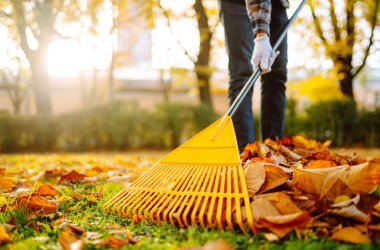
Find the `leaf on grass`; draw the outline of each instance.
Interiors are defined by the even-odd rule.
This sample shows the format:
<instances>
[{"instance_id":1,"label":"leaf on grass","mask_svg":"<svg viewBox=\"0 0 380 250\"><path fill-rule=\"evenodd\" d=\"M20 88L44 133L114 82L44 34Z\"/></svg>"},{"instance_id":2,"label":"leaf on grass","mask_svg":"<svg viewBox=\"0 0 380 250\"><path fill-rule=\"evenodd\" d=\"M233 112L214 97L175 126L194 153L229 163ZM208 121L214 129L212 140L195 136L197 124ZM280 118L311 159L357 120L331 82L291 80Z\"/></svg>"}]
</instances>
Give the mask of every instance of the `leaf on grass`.
<instances>
[{"instance_id":1,"label":"leaf on grass","mask_svg":"<svg viewBox=\"0 0 380 250\"><path fill-rule=\"evenodd\" d=\"M362 234L357 228L351 227L345 227L335 232L331 237L331 239L338 241L353 243L369 243L371 242L368 236Z\"/></svg>"},{"instance_id":2,"label":"leaf on grass","mask_svg":"<svg viewBox=\"0 0 380 250\"><path fill-rule=\"evenodd\" d=\"M82 194L74 193L75 194L71 194L70 197L71 197L78 200L83 200L85 196L86 195Z\"/></svg>"},{"instance_id":3,"label":"leaf on grass","mask_svg":"<svg viewBox=\"0 0 380 250\"><path fill-rule=\"evenodd\" d=\"M56 177L61 176L67 173L67 171L63 169L54 169L52 170L46 170L44 173L44 177L47 179L52 179Z\"/></svg>"},{"instance_id":4,"label":"leaf on grass","mask_svg":"<svg viewBox=\"0 0 380 250\"><path fill-rule=\"evenodd\" d=\"M271 242L275 242L279 241L279 237L276 235L272 233L265 233L264 236L267 241Z\"/></svg>"},{"instance_id":5,"label":"leaf on grass","mask_svg":"<svg viewBox=\"0 0 380 250\"><path fill-rule=\"evenodd\" d=\"M181 248L181 250L232 250L234 249L230 244L223 240L216 240L207 243L203 246L191 247Z\"/></svg>"},{"instance_id":6,"label":"leaf on grass","mask_svg":"<svg viewBox=\"0 0 380 250\"><path fill-rule=\"evenodd\" d=\"M77 182L83 180L86 176L86 175L76 172L78 171L73 170L68 173L61 176L60 181L59 179L58 183L67 182Z\"/></svg>"},{"instance_id":7,"label":"leaf on grass","mask_svg":"<svg viewBox=\"0 0 380 250\"><path fill-rule=\"evenodd\" d=\"M109 248L118 248L123 246L127 244L128 243L124 240L117 238L113 236L110 236L105 239L104 239L97 243L98 246L101 246Z\"/></svg>"},{"instance_id":8,"label":"leaf on grass","mask_svg":"<svg viewBox=\"0 0 380 250\"><path fill-rule=\"evenodd\" d=\"M263 163L257 162L247 162L244 167L245 176L248 192L248 193L251 197L255 195L259 190L262 185L264 184L265 180L265 168Z\"/></svg>"},{"instance_id":9,"label":"leaf on grass","mask_svg":"<svg viewBox=\"0 0 380 250\"><path fill-rule=\"evenodd\" d=\"M142 215L134 214L132 218L132 223L135 224L136 224L142 221L143 220L143 216Z\"/></svg>"},{"instance_id":10,"label":"leaf on grass","mask_svg":"<svg viewBox=\"0 0 380 250\"><path fill-rule=\"evenodd\" d=\"M129 243L134 244L138 243L140 240L136 238L134 238L130 232L127 232L125 235L128 240Z\"/></svg>"},{"instance_id":11,"label":"leaf on grass","mask_svg":"<svg viewBox=\"0 0 380 250\"><path fill-rule=\"evenodd\" d=\"M6 231L1 225L0 227L0 246L4 244L5 243L7 243L12 242L12 241L9 235Z\"/></svg>"},{"instance_id":12,"label":"leaf on grass","mask_svg":"<svg viewBox=\"0 0 380 250\"><path fill-rule=\"evenodd\" d=\"M66 231L61 232L59 237L58 240L63 250L79 250L83 249L84 243L83 239L76 238L78 237L70 231L66 230Z\"/></svg>"},{"instance_id":13,"label":"leaf on grass","mask_svg":"<svg viewBox=\"0 0 380 250\"><path fill-rule=\"evenodd\" d=\"M30 195L20 195L17 200L17 203L19 206L26 207L28 211L33 212L35 212L39 214L48 214L57 211L57 205L54 201L48 200L40 196L39 194L34 193Z\"/></svg>"},{"instance_id":14,"label":"leaf on grass","mask_svg":"<svg viewBox=\"0 0 380 250\"><path fill-rule=\"evenodd\" d=\"M0 178L0 190L11 191L12 191L15 186L18 182L17 179L16 179L12 177L4 177Z\"/></svg>"},{"instance_id":15,"label":"leaf on grass","mask_svg":"<svg viewBox=\"0 0 380 250\"><path fill-rule=\"evenodd\" d=\"M40 186L39 186L36 192L38 194L42 196L57 196L58 194L57 190L55 188L48 184L44 184Z\"/></svg>"},{"instance_id":16,"label":"leaf on grass","mask_svg":"<svg viewBox=\"0 0 380 250\"><path fill-rule=\"evenodd\" d=\"M69 223L67 226L68 226L68 227L74 234L81 235L85 234L86 232L85 228L80 226Z\"/></svg>"},{"instance_id":17,"label":"leaf on grass","mask_svg":"<svg viewBox=\"0 0 380 250\"><path fill-rule=\"evenodd\" d=\"M259 195L255 197L255 200L251 203L252 213L254 218L258 225L262 227L267 228L281 238L294 229L299 227L303 227L307 225L311 218L308 212L302 212L292 201L287 195L281 192L271 193L263 195Z\"/></svg>"},{"instance_id":18,"label":"leaf on grass","mask_svg":"<svg viewBox=\"0 0 380 250\"><path fill-rule=\"evenodd\" d=\"M329 168L337 166L338 165L334 162L329 160L315 160L311 161L305 168L308 169L325 168Z\"/></svg>"},{"instance_id":19,"label":"leaf on grass","mask_svg":"<svg viewBox=\"0 0 380 250\"><path fill-rule=\"evenodd\" d=\"M276 166L269 165L265 165L265 180L263 184L261 186L258 192L259 193L263 193L267 191L277 187L287 182L288 178L288 177L287 173L280 168Z\"/></svg>"},{"instance_id":20,"label":"leaf on grass","mask_svg":"<svg viewBox=\"0 0 380 250\"><path fill-rule=\"evenodd\" d=\"M0 207L2 207L2 206L7 204L7 201L5 197L1 196L0 197Z\"/></svg>"}]
</instances>

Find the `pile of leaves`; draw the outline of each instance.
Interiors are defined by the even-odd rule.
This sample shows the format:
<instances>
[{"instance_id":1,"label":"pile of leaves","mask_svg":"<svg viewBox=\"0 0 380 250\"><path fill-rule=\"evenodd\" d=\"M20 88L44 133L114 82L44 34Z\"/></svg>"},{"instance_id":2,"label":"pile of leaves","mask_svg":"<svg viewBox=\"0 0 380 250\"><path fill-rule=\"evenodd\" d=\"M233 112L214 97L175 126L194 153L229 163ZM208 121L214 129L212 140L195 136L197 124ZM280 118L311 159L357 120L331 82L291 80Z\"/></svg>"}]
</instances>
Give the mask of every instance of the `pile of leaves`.
<instances>
[{"instance_id":1,"label":"pile of leaves","mask_svg":"<svg viewBox=\"0 0 380 250\"><path fill-rule=\"evenodd\" d=\"M302 136L286 137L278 142L270 140L248 144L240 156L245 163L244 168L248 190L251 200L251 207L257 230L261 232L266 232L265 237L270 241L277 241L294 229L300 238L313 237L329 237L333 240L354 243L369 243L376 240L380 235L380 197L378 196L380 180L380 158L360 157L355 153L348 153L343 150L336 153L328 149L330 142L322 143L306 139Z\"/></svg>"}]
</instances>

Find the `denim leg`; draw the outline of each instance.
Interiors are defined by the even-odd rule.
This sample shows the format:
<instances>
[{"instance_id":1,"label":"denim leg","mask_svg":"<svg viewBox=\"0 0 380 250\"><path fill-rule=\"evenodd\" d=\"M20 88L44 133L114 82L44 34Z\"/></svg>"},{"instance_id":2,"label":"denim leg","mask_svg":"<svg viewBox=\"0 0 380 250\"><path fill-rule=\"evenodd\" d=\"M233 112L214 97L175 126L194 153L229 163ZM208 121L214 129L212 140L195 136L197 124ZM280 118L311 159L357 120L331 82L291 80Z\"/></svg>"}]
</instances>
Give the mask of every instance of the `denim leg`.
<instances>
[{"instance_id":1,"label":"denim leg","mask_svg":"<svg viewBox=\"0 0 380 250\"><path fill-rule=\"evenodd\" d=\"M261 132L262 140L268 138L277 139L275 140L281 139L284 135L284 118L286 101L285 92L286 88L285 83L287 79L287 63L288 59L287 52L287 38L285 38L278 49L280 53L272 66L272 71L266 74L261 77L262 84L261 95ZM288 19L286 14L286 10L281 6L273 6L272 11L272 16L270 25L271 35L270 39L273 47L276 39L283 29Z\"/></svg>"},{"instance_id":2,"label":"denim leg","mask_svg":"<svg viewBox=\"0 0 380 250\"><path fill-rule=\"evenodd\" d=\"M222 22L224 26L225 34L225 40L229 61L228 65L230 81L229 82L229 90L228 92L229 104L230 106L246 82L253 72L252 66L250 61L253 49L253 35L252 28L245 5L237 3L224 1L219 1L220 7L220 14ZM253 89L247 95L240 107L232 118L236 134L238 144L240 152L243 150L247 143L250 143L254 141L254 127L252 107L252 95Z\"/></svg>"}]
</instances>

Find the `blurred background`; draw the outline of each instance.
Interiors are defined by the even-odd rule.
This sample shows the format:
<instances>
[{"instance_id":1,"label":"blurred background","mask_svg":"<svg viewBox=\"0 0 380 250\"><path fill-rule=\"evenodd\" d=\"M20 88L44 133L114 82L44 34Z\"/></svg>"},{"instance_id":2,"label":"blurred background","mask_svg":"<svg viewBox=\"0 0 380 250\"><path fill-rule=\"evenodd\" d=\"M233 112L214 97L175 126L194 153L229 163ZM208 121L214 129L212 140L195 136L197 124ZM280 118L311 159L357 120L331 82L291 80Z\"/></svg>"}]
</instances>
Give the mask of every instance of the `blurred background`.
<instances>
[{"instance_id":1,"label":"blurred background","mask_svg":"<svg viewBox=\"0 0 380 250\"><path fill-rule=\"evenodd\" d=\"M25 0L0 0L0 152L51 151L125 150L147 148L171 148L177 146L213 121L227 110L228 60L224 45L224 32L218 13L218 2L214 0ZM357 147L380 147L380 21L379 0L310 0L289 32L288 39L289 51L286 122L286 136L299 134L318 140L332 140L334 146ZM255 87L253 106L257 125L260 115L260 82ZM292 14L300 2L291 0L288 15Z\"/></svg>"}]
</instances>

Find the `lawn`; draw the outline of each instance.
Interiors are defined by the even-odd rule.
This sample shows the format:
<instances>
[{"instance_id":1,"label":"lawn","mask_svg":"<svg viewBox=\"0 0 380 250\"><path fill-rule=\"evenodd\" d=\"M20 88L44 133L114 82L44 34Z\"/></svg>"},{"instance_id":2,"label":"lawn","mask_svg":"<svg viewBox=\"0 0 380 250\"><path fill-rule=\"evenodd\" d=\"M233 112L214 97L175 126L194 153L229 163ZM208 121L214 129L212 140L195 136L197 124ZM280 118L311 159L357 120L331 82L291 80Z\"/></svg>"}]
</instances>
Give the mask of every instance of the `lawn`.
<instances>
[{"instance_id":1,"label":"lawn","mask_svg":"<svg viewBox=\"0 0 380 250\"><path fill-rule=\"evenodd\" d=\"M121 247L127 249L193 249L208 244L204 249L230 249L229 246L236 249L380 249L380 241L370 244L357 244L339 243L325 237L316 235L311 231L307 234L300 234L296 231L292 232L279 242L273 243L266 240L264 232L256 235L242 233L238 231L227 232L214 230L204 230L192 227L181 229L170 225L154 224L144 221L125 219L113 214L108 214L102 211L102 206L112 197L126 185L143 173L166 152L133 152L129 153L47 154L0 155L0 248L9 249L105 249ZM31 202L33 192L39 194L51 203L43 204L36 200L34 206L22 201L28 198ZM83 175L73 172L66 174L74 169ZM44 192L41 186L48 187Z\"/></svg>"}]
</instances>

